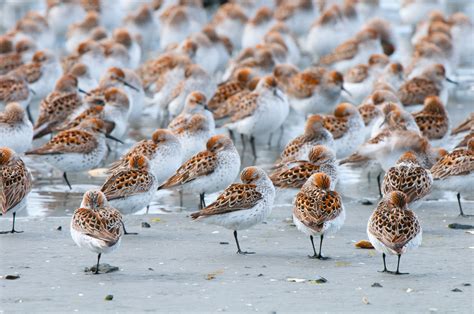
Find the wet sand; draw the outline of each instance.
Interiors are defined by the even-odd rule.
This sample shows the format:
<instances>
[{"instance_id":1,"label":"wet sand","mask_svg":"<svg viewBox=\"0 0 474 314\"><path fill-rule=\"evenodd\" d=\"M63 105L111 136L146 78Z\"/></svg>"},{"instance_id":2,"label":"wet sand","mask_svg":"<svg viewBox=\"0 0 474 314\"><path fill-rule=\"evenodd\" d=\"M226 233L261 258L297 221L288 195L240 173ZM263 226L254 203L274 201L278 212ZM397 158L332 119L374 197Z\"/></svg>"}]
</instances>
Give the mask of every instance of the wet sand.
<instances>
[{"instance_id":1,"label":"wet sand","mask_svg":"<svg viewBox=\"0 0 474 314\"><path fill-rule=\"evenodd\" d=\"M86 274L83 268L93 266L97 257L88 251L76 247L69 234L69 217L27 217L18 219L17 227L25 233L1 236L0 276L19 274L20 279L12 280L0 279L0 311L5 313L42 311L71 312L143 312L147 311L174 312L214 312L218 311L239 312L348 312L449 312L472 313L474 309L473 300L473 235L463 230L454 230L446 227L450 223L474 224L474 219L457 217L457 204L453 202L426 202L417 211L423 227L423 242L420 248L403 256L401 262L401 271L411 273L402 277L376 272L382 268L382 257L373 250L355 249L354 242L367 238L365 231L367 220L375 205L364 206L354 199L344 198L347 214L346 223L340 232L324 240L323 253L332 259L324 261L308 259L307 255L311 253L310 241L290 223L290 206L276 207L267 223L239 233L241 245L245 250L256 251L255 255L242 256L235 254L236 249L231 231L218 227L190 221L187 212L170 215L136 215L125 218L129 231L138 231L139 235L125 236L118 250L102 257L102 262L120 267L118 272L96 275ZM0 230L10 229L10 219L0 219ZM388 269L396 269L396 257L388 257ZM474 213L472 202L465 202L465 212ZM288 278L306 279L306 282L290 282ZM148 222L152 228L141 228L141 222ZM113 301L105 301L106 295L113 295ZM318 284L320 277L326 278L327 282ZM376 282L383 287L372 287Z\"/></svg>"}]
</instances>

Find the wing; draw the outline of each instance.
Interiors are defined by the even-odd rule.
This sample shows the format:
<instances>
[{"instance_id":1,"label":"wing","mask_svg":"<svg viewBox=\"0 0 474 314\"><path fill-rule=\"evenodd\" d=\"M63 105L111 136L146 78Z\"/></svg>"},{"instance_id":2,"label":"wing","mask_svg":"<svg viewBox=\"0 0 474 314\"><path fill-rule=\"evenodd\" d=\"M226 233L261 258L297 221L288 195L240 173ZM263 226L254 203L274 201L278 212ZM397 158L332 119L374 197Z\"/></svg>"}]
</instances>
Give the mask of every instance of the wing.
<instances>
[{"instance_id":1,"label":"wing","mask_svg":"<svg viewBox=\"0 0 474 314\"><path fill-rule=\"evenodd\" d=\"M215 110L216 109L224 102L229 98L245 89L244 85L238 82L228 82L230 83L226 83L219 86L216 92L213 96L209 101L208 105L211 110Z\"/></svg>"},{"instance_id":2,"label":"wing","mask_svg":"<svg viewBox=\"0 0 474 314\"><path fill-rule=\"evenodd\" d=\"M20 54L7 54L1 57L0 62L0 75L3 75L19 67L23 64L22 59Z\"/></svg>"},{"instance_id":3,"label":"wing","mask_svg":"<svg viewBox=\"0 0 474 314\"><path fill-rule=\"evenodd\" d=\"M42 126L46 124L56 125L66 120L69 115L82 104L82 100L77 93L61 94L55 92L40 103L40 110L38 118L35 124L35 130Z\"/></svg>"},{"instance_id":4,"label":"wing","mask_svg":"<svg viewBox=\"0 0 474 314\"><path fill-rule=\"evenodd\" d=\"M346 118L339 118L332 116L326 116L324 120L324 127L329 131L332 133L334 139L336 139L340 138L347 132L348 126L348 122Z\"/></svg>"},{"instance_id":5,"label":"wing","mask_svg":"<svg viewBox=\"0 0 474 314\"><path fill-rule=\"evenodd\" d=\"M443 117L439 116L434 116L430 114L419 112L420 113L414 114L415 120L420 130L424 136L431 140L434 139L439 139L443 138L448 131L449 127L449 123L447 119Z\"/></svg>"},{"instance_id":6,"label":"wing","mask_svg":"<svg viewBox=\"0 0 474 314\"><path fill-rule=\"evenodd\" d=\"M16 71L18 71L22 73L25 77L27 82L30 84L37 82L41 77L42 73L42 67L40 63L32 62L31 63L25 64L19 67Z\"/></svg>"},{"instance_id":7,"label":"wing","mask_svg":"<svg viewBox=\"0 0 474 314\"><path fill-rule=\"evenodd\" d=\"M455 135L462 132L471 130L471 126L474 126L474 112L472 112L469 117L452 130L451 135Z\"/></svg>"},{"instance_id":8,"label":"wing","mask_svg":"<svg viewBox=\"0 0 474 314\"><path fill-rule=\"evenodd\" d=\"M408 203L421 199L431 191L432 179L428 172L424 168L417 166L408 167L406 166L400 166L396 167L393 167L389 169L384 178L382 189L384 195L393 191L401 191L406 194Z\"/></svg>"},{"instance_id":9,"label":"wing","mask_svg":"<svg viewBox=\"0 0 474 314\"><path fill-rule=\"evenodd\" d=\"M245 97L251 93L251 91L246 89L242 91L231 96L222 104L215 110L213 112L214 118L217 119L222 119L227 117L230 115L232 115L238 106L238 105Z\"/></svg>"},{"instance_id":10,"label":"wing","mask_svg":"<svg viewBox=\"0 0 474 314\"><path fill-rule=\"evenodd\" d=\"M1 169L0 198L0 209L2 213L5 213L21 202L31 190L32 184L31 176L24 163L21 159L15 159Z\"/></svg>"},{"instance_id":11,"label":"wing","mask_svg":"<svg viewBox=\"0 0 474 314\"><path fill-rule=\"evenodd\" d=\"M316 73L307 71L307 72L303 71L295 75L291 78L287 89L287 93L296 98L305 98L310 97L313 93L314 89L320 84L320 76Z\"/></svg>"},{"instance_id":12,"label":"wing","mask_svg":"<svg viewBox=\"0 0 474 314\"><path fill-rule=\"evenodd\" d=\"M223 214L235 211L249 209L255 206L264 196L256 190L256 186L252 184L240 184L236 183L231 185L218 197L216 201L198 212L191 214L192 219L196 219L202 216L207 216Z\"/></svg>"},{"instance_id":13,"label":"wing","mask_svg":"<svg viewBox=\"0 0 474 314\"><path fill-rule=\"evenodd\" d=\"M349 40L336 47L333 52L327 55L322 57L320 60L320 64L325 65L329 65L339 61L350 59L354 57L357 54L358 50L358 45L357 41L353 40Z\"/></svg>"},{"instance_id":14,"label":"wing","mask_svg":"<svg viewBox=\"0 0 474 314\"><path fill-rule=\"evenodd\" d=\"M421 231L421 227L418 220L413 212L409 210L379 210L377 209L371 217L371 222L369 225L369 232L373 234L383 244L397 253L401 253L404 246L416 236Z\"/></svg>"},{"instance_id":15,"label":"wing","mask_svg":"<svg viewBox=\"0 0 474 314\"><path fill-rule=\"evenodd\" d=\"M285 188L301 188L303 185L312 174L318 171L320 167L306 161L297 161L288 166L283 166L277 169L270 175L270 179L271 179L275 186Z\"/></svg>"},{"instance_id":16,"label":"wing","mask_svg":"<svg viewBox=\"0 0 474 314\"><path fill-rule=\"evenodd\" d=\"M337 192L324 190L313 188L303 188L297 195L295 199L295 205L293 211L294 215L306 226L318 232L322 230L325 222L335 219L342 211L342 201Z\"/></svg>"},{"instance_id":17,"label":"wing","mask_svg":"<svg viewBox=\"0 0 474 314\"><path fill-rule=\"evenodd\" d=\"M459 176L468 174L474 171L474 154L473 154L467 150L462 149L458 149L449 154L444 156L430 169L434 179L441 179L453 176Z\"/></svg>"},{"instance_id":18,"label":"wing","mask_svg":"<svg viewBox=\"0 0 474 314\"><path fill-rule=\"evenodd\" d=\"M189 122L190 114L189 114L184 113L179 115L170 122L168 126L168 129L173 131L175 130L179 130L186 127L186 126Z\"/></svg>"},{"instance_id":19,"label":"wing","mask_svg":"<svg viewBox=\"0 0 474 314\"><path fill-rule=\"evenodd\" d=\"M121 219L114 219L108 222L107 219L104 219L99 212L95 212L91 210L84 208L78 208L75 212L72 218L72 228L81 233L85 234L89 236L103 241L109 246L114 245L119 239L122 233L121 224ZM117 224L120 223L120 226Z\"/></svg>"},{"instance_id":20,"label":"wing","mask_svg":"<svg viewBox=\"0 0 474 314\"><path fill-rule=\"evenodd\" d=\"M159 146L152 141L146 140L142 140L134 145L131 149L118 160L112 163L108 169L107 173L112 173L119 168L123 167L128 165L128 160L130 156L137 154L142 155L146 157L151 160L156 151Z\"/></svg>"},{"instance_id":21,"label":"wing","mask_svg":"<svg viewBox=\"0 0 474 314\"><path fill-rule=\"evenodd\" d=\"M253 114L257 108L258 93L250 93L242 98L240 102L237 105L235 109L231 118L231 121L234 122L245 118Z\"/></svg>"},{"instance_id":22,"label":"wing","mask_svg":"<svg viewBox=\"0 0 474 314\"><path fill-rule=\"evenodd\" d=\"M147 192L152 188L154 181L152 174L147 171L124 169L120 170L106 179L106 181L101 188L101 190L106 196L108 200L120 199L126 197L141 194Z\"/></svg>"},{"instance_id":23,"label":"wing","mask_svg":"<svg viewBox=\"0 0 474 314\"><path fill-rule=\"evenodd\" d=\"M73 129L60 132L44 145L34 150L30 151L25 154L30 155L44 155L51 154L74 153L89 153L93 151L98 145L98 141L92 134L82 130Z\"/></svg>"},{"instance_id":24,"label":"wing","mask_svg":"<svg viewBox=\"0 0 474 314\"><path fill-rule=\"evenodd\" d=\"M210 174L214 171L217 166L217 156L213 153L208 151L204 151L197 154L187 161L177 170L175 174L159 187L159 189L165 188L169 188L184 184L192 181L202 176L205 176Z\"/></svg>"},{"instance_id":25,"label":"wing","mask_svg":"<svg viewBox=\"0 0 474 314\"><path fill-rule=\"evenodd\" d=\"M56 127L55 130L65 130L70 129L76 127L83 121L90 118L102 118L103 113L103 109L104 107L100 105L93 105L82 112L71 120L67 121L66 121L62 124Z\"/></svg>"},{"instance_id":26,"label":"wing","mask_svg":"<svg viewBox=\"0 0 474 314\"><path fill-rule=\"evenodd\" d=\"M415 77L401 86L398 92L398 96L403 105L416 105L423 104L426 97L431 96L438 96L440 93L440 91L436 84L429 80L423 78Z\"/></svg>"},{"instance_id":27,"label":"wing","mask_svg":"<svg viewBox=\"0 0 474 314\"><path fill-rule=\"evenodd\" d=\"M290 160L295 156L297 155L299 150L303 145L305 142L305 137L304 135L300 135L294 139L289 143L287 145L280 156L282 160Z\"/></svg>"},{"instance_id":28,"label":"wing","mask_svg":"<svg viewBox=\"0 0 474 314\"><path fill-rule=\"evenodd\" d=\"M367 65L364 64L360 64L350 69L344 76L344 82L353 83L360 83L362 82L367 78L369 74L369 70Z\"/></svg>"}]
</instances>

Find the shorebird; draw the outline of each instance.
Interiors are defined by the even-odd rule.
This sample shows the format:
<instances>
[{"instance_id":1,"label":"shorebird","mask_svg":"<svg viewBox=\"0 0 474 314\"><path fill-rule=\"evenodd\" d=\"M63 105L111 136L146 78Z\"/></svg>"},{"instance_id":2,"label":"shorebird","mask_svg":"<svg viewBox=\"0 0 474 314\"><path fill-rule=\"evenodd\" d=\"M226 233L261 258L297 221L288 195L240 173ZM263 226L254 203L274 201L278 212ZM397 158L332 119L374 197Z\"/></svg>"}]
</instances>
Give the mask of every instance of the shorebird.
<instances>
[{"instance_id":1,"label":"shorebird","mask_svg":"<svg viewBox=\"0 0 474 314\"><path fill-rule=\"evenodd\" d=\"M245 48L249 47L253 47L261 42L265 34L269 29L275 22L273 18L273 13L271 9L267 7L261 7L255 14L252 18L248 20L243 31L242 36L242 47Z\"/></svg>"},{"instance_id":2,"label":"shorebird","mask_svg":"<svg viewBox=\"0 0 474 314\"><path fill-rule=\"evenodd\" d=\"M240 157L231 139L224 135L215 135L208 140L207 145L207 149L195 155L190 159L183 163L170 178L157 188L159 189L181 188L185 192L198 193L200 196L200 208L206 207L205 202L205 194L219 191L223 189L233 182L240 169Z\"/></svg>"},{"instance_id":3,"label":"shorebird","mask_svg":"<svg viewBox=\"0 0 474 314\"><path fill-rule=\"evenodd\" d=\"M322 243L325 235L337 232L343 226L345 219L345 210L343 205L341 196L335 191L331 190L331 180L329 176L323 173L315 173L308 179L296 196L293 209L293 220L298 230L310 236L310 238L314 254L309 258L315 258L323 260L328 258L322 255ZM319 235L320 237L319 253L316 252L313 237Z\"/></svg>"},{"instance_id":4,"label":"shorebird","mask_svg":"<svg viewBox=\"0 0 474 314\"><path fill-rule=\"evenodd\" d=\"M40 147L27 152L26 155L31 155L36 156L39 160L44 161L63 172L63 177L70 189L72 188L67 178L67 172L77 172L87 170L97 166L104 158L107 150L105 140L106 136L111 138L106 132L104 121L97 119L89 119L80 123L77 127L60 132L49 141Z\"/></svg>"},{"instance_id":5,"label":"shorebird","mask_svg":"<svg viewBox=\"0 0 474 314\"><path fill-rule=\"evenodd\" d=\"M11 149L7 147L0 147L0 211L3 217L8 213L12 213L13 219L12 229L9 231L2 231L0 234L13 233L19 233L24 232L15 230L15 214L26 207L27 196L32 188L32 176L21 158Z\"/></svg>"},{"instance_id":6,"label":"shorebird","mask_svg":"<svg viewBox=\"0 0 474 314\"><path fill-rule=\"evenodd\" d=\"M432 96L438 96L443 104L446 104L448 99L448 90L443 81L455 82L446 77L445 69L443 65L437 64L429 67L419 76L413 78L405 82L398 90L398 96L403 105L407 106L418 105L422 105L427 97Z\"/></svg>"},{"instance_id":7,"label":"shorebird","mask_svg":"<svg viewBox=\"0 0 474 314\"><path fill-rule=\"evenodd\" d=\"M255 254L252 252L242 251L238 239L238 231L247 229L265 220L271 213L275 195L275 189L271 181L263 170L257 167L248 167L243 169L240 176L242 183L234 183L227 187L219 196L216 201L197 212L191 214L192 220L199 220L206 223L218 225L235 231L233 232L237 247L237 254Z\"/></svg>"},{"instance_id":8,"label":"shorebird","mask_svg":"<svg viewBox=\"0 0 474 314\"><path fill-rule=\"evenodd\" d=\"M318 172L324 173L330 177L332 186L330 187L333 189L337 183L338 177L338 172L336 164L336 157L334 152L330 149L322 145L314 145L311 149L308 155L308 161L302 160L298 160L290 161L281 165L277 165L277 167L269 176L275 186L275 187L286 188L301 188L311 175Z\"/></svg>"},{"instance_id":9,"label":"shorebird","mask_svg":"<svg viewBox=\"0 0 474 314\"><path fill-rule=\"evenodd\" d=\"M416 214L408 208L406 195L402 192L398 191L393 191L384 196L369 219L367 229L369 240L376 250L382 253L384 268L381 272L384 272L397 275L408 274L399 272L400 259L402 254L406 253L407 250L416 248L422 243L422 230ZM398 255L398 260L396 272L387 270L385 259L387 255Z\"/></svg>"},{"instance_id":10,"label":"shorebird","mask_svg":"<svg viewBox=\"0 0 474 314\"><path fill-rule=\"evenodd\" d=\"M146 207L148 208L158 186L158 182L152 172L149 160L144 156L139 154L135 154L128 157L128 166L119 168L110 175L100 189L112 206L117 209L123 214L132 214ZM129 234L126 230L124 225L124 234Z\"/></svg>"},{"instance_id":11,"label":"shorebird","mask_svg":"<svg viewBox=\"0 0 474 314\"><path fill-rule=\"evenodd\" d=\"M40 104L38 117L34 126L34 140L52 132L55 127L62 123L77 109L82 105L82 99L79 93L80 89L78 86L78 82L77 78L69 74L65 74L57 82L53 91L45 98L44 98Z\"/></svg>"},{"instance_id":12,"label":"shorebird","mask_svg":"<svg viewBox=\"0 0 474 314\"><path fill-rule=\"evenodd\" d=\"M464 214L461 204L461 193L471 193L474 182L474 138L471 138L465 147L458 148L449 153L444 156L434 164L431 170L435 185L439 185L439 189L446 190L456 191L459 208L461 216L470 216Z\"/></svg>"},{"instance_id":13,"label":"shorebird","mask_svg":"<svg viewBox=\"0 0 474 314\"><path fill-rule=\"evenodd\" d=\"M416 122L422 134L429 139L432 144L438 146L444 143L444 142L449 136L450 123L448 115L443 104L437 96L430 96L425 99L423 109L420 111L413 113Z\"/></svg>"},{"instance_id":14,"label":"shorebird","mask_svg":"<svg viewBox=\"0 0 474 314\"><path fill-rule=\"evenodd\" d=\"M255 90L243 98L240 102L230 118L230 121L224 125L227 129L238 132L243 139L246 134L250 138L254 160L257 158L255 143L255 135L268 134L272 133L282 126L289 112L289 106L287 98L278 87L277 82L273 76L266 76L260 80Z\"/></svg>"},{"instance_id":15,"label":"shorebird","mask_svg":"<svg viewBox=\"0 0 474 314\"><path fill-rule=\"evenodd\" d=\"M127 167L129 163L129 158L133 155L142 155L147 158L150 164L150 167L158 183L162 183L172 175L179 167L182 163L182 148L178 139L171 131L164 129L158 129L153 132L150 140L143 140L133 145L121 158L110 165L108 172L110 174L115 172L120 168Z\"/></svg>"},{"instance_id":16,"label":"shorebird","mask_svg":"<svg viewBox=\"0 0 474 314\"><path fill-rule=\"evenodd\" d=\"M221 36L224 36L230 39L233 47L238 51L240 50L242 41L242 36L244 29L246 23L248 19L246 15L238 3L225 3L219 7L214 15L213 15L211 23L215 28L216 32Z\"/></svg>"},{"instance_id":17,"label":"shorebird","mask_svg":"<svg viewBox=\"0 0 474 314\"><path fill-rule=\"evenodd\" d=\"M122 228L122 217L119 211L109 205L105 196L101 191L89 190L84 194L83 199L79 208L75 210L71 220L70 231L73 241L80 247L86 248L93 252L98 254L96 267L91 269L95 274L99 274L99 264L102 253L110 253L119 247L123 233Z\"/></svg>"},{"instance_id":18,"label":"shorebird","mask_svg":"<svg viewBox=\"0 0 474 314\"><path fill-rule=\"evenodd\" d=\"M424 198L426 198L431 192L433 182L433 178L430 171L420 166L414 153L409 151L404 153L393 167L389 168L384 177L381 188L383 195L389 194L390 192L397 191L405 193L407 202L411 209L415 209L419 207Z\"/></svg>"},{"instance_id":19,"label":"shorebird","mask_svg":"<svg viewBox=\"0 0 474 314\"><path fill-rule=\"evenodd\" d=\"M335 146L334 140L332 135L328 130L324 128L324 118L320 115L312 115L308 117L305 125L305 129L303 134L295 138L287 144L280 156L280 160L276 164L297 160L308 160L308 155L313 146L318 145L323 145L333 150Z\"/></svg>"},{"instance_id":20,"label":"shorebird","mask_svg":"<svg viewBox=\"0 0 474 314\"><path fill-rule=\"evenodd\" d=\"M8 147L18 153L21 154L30 149L33 137L33 127L24 109L17 103L9 103L3 112L0 112L0 147Z\"/></svg>"}]
</instances>

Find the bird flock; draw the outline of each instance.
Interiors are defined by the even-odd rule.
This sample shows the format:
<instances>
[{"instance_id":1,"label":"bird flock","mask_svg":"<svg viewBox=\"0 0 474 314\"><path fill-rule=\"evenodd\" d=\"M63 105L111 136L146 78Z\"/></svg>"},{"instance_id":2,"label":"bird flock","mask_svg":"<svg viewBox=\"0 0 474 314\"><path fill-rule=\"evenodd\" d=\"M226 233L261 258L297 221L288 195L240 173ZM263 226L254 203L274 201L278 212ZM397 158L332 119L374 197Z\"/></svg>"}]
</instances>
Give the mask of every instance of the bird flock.
<instances>
[{"instance_id":1,"label":"bird flock","mask_svg":"<svg viewBox=\"0 0 474 314\"><path fill-rule=\"evenodd\" d=\"M278 191L289 190L294 196L292 215L295 226L310 238L314 258L323 260L322 247L324 237L342 228L347 213L341 196L335 189L343 178L340 167L361 169L361 181L369 174L378 175L380 200L368 221L367 234L372 246L383 256L384 272L398 274L401 254L422 244L422 227L414 211L434 189L456 193L461 216L467 216L461 206L461 194L471 192L474 181L474 112L466 113L467 119L458 126L451 126L447 107L452 85L461 88L463 82L453 81L458 69L468 62L474 51L468 39L474 30L470 18L462 12L447 14L443 2L435 0L401 1L397 14L386 17L378 0L313 1L309 0L237 0L205 7L200 0L107 1L103 0L48 0L41 3L6 1L3 5L5 31L0 37L0 206L2 215L13 214L12 229L3 233L15 233L15 214L27 206L27 197L35 183L22 156L49 164L63 173L64 180L70 189L74 188L66 174L90 170L102 165L107 155L118 150L131 131L140 129L145 119L151 120L155 129L150 138L135 142L126 153L107 167L105 182L98 189L86 191L71 220L71 237L77 245L98 254L94 272L99 274L101 254L110 252L118 247L126 231L123 216L147 208L158 190L173 190L199 197L199 209L190 215L190 219L221 226L233 231L238 254L252 254L241 249L237 232L261 223L269 217ZM266 145L274 146L281 154L270 168L259 165L259 156ZM398 256L397 271L389 271L386 266L385 255ZM254 165L241 169L245 150L251 150ZM397 23L405 26L409 34L404 46ZM217 192L219 197L207 205L205 196ZM319 250L315 246L314 237L319 237Z\"/></svg>"}]
</instances>

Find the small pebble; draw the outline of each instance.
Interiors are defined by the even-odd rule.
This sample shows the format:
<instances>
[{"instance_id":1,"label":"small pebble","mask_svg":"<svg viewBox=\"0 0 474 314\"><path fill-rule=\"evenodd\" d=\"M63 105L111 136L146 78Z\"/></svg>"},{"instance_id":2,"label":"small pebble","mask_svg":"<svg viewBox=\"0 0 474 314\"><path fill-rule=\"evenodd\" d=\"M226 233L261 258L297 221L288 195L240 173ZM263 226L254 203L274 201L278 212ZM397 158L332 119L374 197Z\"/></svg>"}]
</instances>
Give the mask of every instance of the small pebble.
<instances>
[{"instance_id":1,"label":"small pebble","mask_svg":"<svg viewBox=\"0 0 474 314\"><path fill-rule=\"evenodd\" d=\"M368 299L365 295L362 299L362 302L367 305L370 304L370 303Z\"/></svg>"},{"instance_id":2,"label":"small pebble","mask_svg":"<svg viewBox=\"0 0 474 314\"><path fill-rule=\"evenodd\" d=\"M458 288L455 288L450 291L454 292L462 292L462 290Z\"/></svg>"},{"instance_id":3,"label":"small pebble","mask_svg":"<svg viewBox=\"0 0 474 314\"><path fill-rule=\"evenodd\" d=\"M9 280L15 280L20 278L20 276L18 275L6 275L4 278L4 279Z\"/></svg>"},{"instance_id":4,"label":"small pebble","mask_svg":"<svg viewBox=\"0 0 474 314\"><path fill-rule=\"evenodd\" d=\"M372 284L371 287L383 287L380 283L376 282Z\"/></svg>"},{"instance_id":5,"label":"small pebble","mask_svg":"<svg viewBox=\"0 0 474 314\"><path fill-rule=\"evenodd\" d=\"M227 245L230 243L228 242L219 242L219 244L223 245Z\"/></svg>"},{"instance_id":6,"label":"small pebble","mask_svg":"<svg viewBox=\"0 0 474 314\"><path fill-rule=\"evenodd\" d=\"M55 229L58 231L62 231L62 226L59 226Z\"/></svg>"},{"instance_id":7,"label":"small pebble","mask_svg":"<svg viewBox=\"0 0 474 314\"><path fill-rule=\"evenodd\" d=\"M152 226L150 224L146 222L142 222L141 225L142 228L149 228Z\"/></svg>"},{"instance_id":8,"label":"small pebble","mask_svg":"<svg viewBox=\"0 0 474 314\"><path fill-rule=\"evenodd\" d=\"M367 199L362 199L364 200L360 200L360 204L368 206L369 205L373 205L373 202Z\"/></svg>"},{"instance_id":9,"label":"small pebble","mask_svg":"<svg viewBox=\"0 0 474 314\"><path fill-rule=\"evenodd\" d=\"M257 277L260 277L265 276L261 273L257 275L259 276Z\"/></svg>"},{"instance_id":10,"label":"small pebble","mask_svg":"<svg viewBox=\"0 0 474 314\"><path fill-rule=\"evenodd\" d=\"M464 283L461 285L466 286L471 286L471 284L469 283Z\"/></svg>"},{"instance_id":11,"label":"small pebble","mask_svg":"<svg viewBox=\"0 0 474 314\"><path fill-rule=\"evenodd\" d=\"M452 224L448 224L448 228L455 229L467 230L474 229L474 226L472 225L463 224L455 223L450 223Z\"/></svg>"},{"instance_id":12,"label":"small pebble","mask_svg":"<svg viewBox=\"0 0 474 314\"><path fill-rule=\"evenodd\" d=\"M107 301L109 301L113 300L113 295L107 295L107 297L106 295L104 299Z\"/></svg>"}]
</instances>

